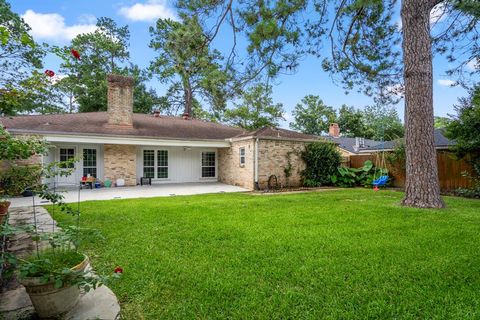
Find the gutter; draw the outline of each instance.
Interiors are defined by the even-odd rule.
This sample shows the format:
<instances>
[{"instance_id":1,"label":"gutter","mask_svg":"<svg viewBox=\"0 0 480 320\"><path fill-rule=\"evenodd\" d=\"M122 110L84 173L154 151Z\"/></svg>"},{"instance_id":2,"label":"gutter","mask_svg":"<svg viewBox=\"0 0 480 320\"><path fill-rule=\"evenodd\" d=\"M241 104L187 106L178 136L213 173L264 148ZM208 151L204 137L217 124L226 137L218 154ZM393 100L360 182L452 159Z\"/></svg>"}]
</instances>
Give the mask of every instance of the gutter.
<instances>
[{"instance_id":1,"label":"gutter","mask_svg":"<svg viewBox=\"0 0 480 320\"><path fill-rule=\"evenodd\" d=\"M258 146L259 138L257 138L255 139L254 152L254 188L255 190L259 190L258 175Z\"/></svg>"}]
</instances>

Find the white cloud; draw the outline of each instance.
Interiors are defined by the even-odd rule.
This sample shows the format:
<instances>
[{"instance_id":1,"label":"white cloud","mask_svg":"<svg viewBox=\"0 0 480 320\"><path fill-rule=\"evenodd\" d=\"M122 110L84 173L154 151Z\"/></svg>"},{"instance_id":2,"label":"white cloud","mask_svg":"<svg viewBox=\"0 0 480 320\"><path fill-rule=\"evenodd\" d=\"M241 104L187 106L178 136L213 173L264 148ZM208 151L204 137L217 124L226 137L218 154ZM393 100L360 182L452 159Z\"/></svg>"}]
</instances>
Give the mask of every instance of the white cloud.
<instances>
[{"instance_id":1,"label":"white cloud","mask_svg":"<svg viewBox=\"0 0 480 320\"><path fill-rule=\"evenodd\" d=\"M444 20L447 16L447 8L444 2L440 3L433 8L430 13L430 24L435 24Z\"/></svg>"},{"instance_id":2,"label":"white cloud","mask_svg":"<svg viewBox=\"0 0 480 320\"><path fill-rule=\"evenodd\" d=\"M467 63L467 68L471 70L471 71L475 71L480 69L480 60L478 60L475 58L474 58Z\"/></svg>"},{"instance_id":3,"label":"white cloud","mask_svg":"<svg viewBox=\"0 0 480 320\"><path fill-rule=\"evenodd\" d=\"M30 32L34 38L39 39L59 41L58 42L72 39L78 34L91 32L96 29L95 23L91 23L91 16L82 16L89 18L90 22L86 22L87 19L81 19L85 22L68 26L65 23L64 17L57 13L38 13L29 9L21 16L32 29Z\"/></svg>"},{"instance_id":4,"label":"white cloud","mask_svg":"<svg viewBox=\"0 0 480 320\"><path fill-rule=\"evenodd\" d=\"M456 82L452 80L448 79L440 79L437 81L439 85L443 86L447 86L449 87L455 84Z\"/></svg>"},{"instance_id":5,"label":"white cloud","mask_svg":"<svg viewBox=\"0 0 480 320\"><path fill-rule=\"evenodd\" d=\"M96 24L97 20L97 19L94 15L90 14L83 14L79 16L77 20L78 20L79 23L84 24Z\"/></svg>"},{"instance_id":6,"label":"white cloud","mask_svg":"<svg viewBox=\"0 0 480 320\"><path fill-rule=\"evenodd\" d=\"M164 0L150 0L145 3L136 3L133 5L120 8L119 13L121 15L132 21L153 21L159 18L165 19L169 18L176 21L175 13L169 8Z\"/></svg>"},{"instance_id":7,"label":"white cloud","mask_svg":"<svg viewBox=\"0 0 480 320\"><path fill-rule=\"evenodd\" d=\"M397 30L401 32L403 28L402 18L401 20L400 16L397 20L397 22L395 23Z\"/></svg>"}]
</instances>

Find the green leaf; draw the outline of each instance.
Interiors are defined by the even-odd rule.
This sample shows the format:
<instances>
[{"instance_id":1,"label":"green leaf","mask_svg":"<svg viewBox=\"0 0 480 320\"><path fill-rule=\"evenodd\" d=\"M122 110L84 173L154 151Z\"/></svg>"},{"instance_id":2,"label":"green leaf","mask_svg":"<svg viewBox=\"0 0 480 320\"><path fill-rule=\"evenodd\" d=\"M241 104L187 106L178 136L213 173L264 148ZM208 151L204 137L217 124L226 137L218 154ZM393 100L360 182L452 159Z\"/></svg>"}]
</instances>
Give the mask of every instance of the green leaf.
<instances>
[{"instance_id":1,"label":"green leaf","mask_svg":"<svg viewBox=\"0 0 480 320\"><path fill-rule=\"evenodd\" d=\"M362 169L362 170L367 172L371 170L373 168L373 164L372 161L368 160L366 161L365 161L363 166Z\"/></svg>"},{"instance_id":2,"label":"green leaf","mask_svg":"<svg viewBox=\"0 0 480 320\"><path fill-rule=\"evenodd\" d=\"M8 41L10 37L10 33L8 31L6 27L0 26L0 41L3 46L7 45Z\"/></svg>"},{"instance_id":3,"label":"green leaf","mask_svg":"<svg viewBox=\"0 0 480 320\"><path fill-rule=\"evenodd\" d=\"M62 287L63 285L63 281L61 279L57 278L55 281L54 285L57 289Z\"/></svg>"}]
</instances>

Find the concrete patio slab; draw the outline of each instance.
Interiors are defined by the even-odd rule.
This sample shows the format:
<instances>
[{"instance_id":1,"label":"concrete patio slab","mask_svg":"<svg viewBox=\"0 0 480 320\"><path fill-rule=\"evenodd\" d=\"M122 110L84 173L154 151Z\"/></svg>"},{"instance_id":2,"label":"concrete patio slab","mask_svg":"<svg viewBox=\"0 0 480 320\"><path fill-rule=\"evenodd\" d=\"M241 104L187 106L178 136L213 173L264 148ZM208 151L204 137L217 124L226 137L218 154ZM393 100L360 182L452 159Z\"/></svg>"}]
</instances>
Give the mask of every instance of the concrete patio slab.
<instances>
[{"instance_id":1,"label":"concrete patio slab","mask_svg":"<svg viewBox=\"0 0 480 320\"><path fill-rule=\"evenodd\" d=\"M190 183L168 184L162 184L147 186L124 187L120 187L93 189L83 189L80 193L80 201L105 200L143 198L182 195L190 195L214 193L246 192L250 190L241 187L229 185L217 182L210 183ZM21 207L32 206L32 197L20 197L10 199L11 203L11 207ZM64 202L71 203L78 201L78 190L69 189L63 193L65 197ZM37 205L49 204L49 202L35 197L35 201Z\"/></svg>"}]
</instances>

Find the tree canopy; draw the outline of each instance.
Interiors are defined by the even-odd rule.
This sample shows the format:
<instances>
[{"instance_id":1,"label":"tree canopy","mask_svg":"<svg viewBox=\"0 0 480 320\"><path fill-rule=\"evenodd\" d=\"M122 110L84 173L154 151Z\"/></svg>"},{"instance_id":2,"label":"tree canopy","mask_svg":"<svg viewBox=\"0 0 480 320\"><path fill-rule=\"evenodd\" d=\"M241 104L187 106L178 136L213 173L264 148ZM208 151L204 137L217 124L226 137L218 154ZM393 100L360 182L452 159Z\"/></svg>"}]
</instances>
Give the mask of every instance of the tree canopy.
<instances>
[{"instance_id":1,"label":"tree canopy","mask_svg":"<svg viewBox=\"0 0 480 320\"><path fill-rule=\"evenodd\" d=\"M311 95L306 95L295 107L292 113L294 118L294 121L290 123L290 127L308 134L321 135L328 132L329 124L336 121L336 114L333 107L325 105L319 96Z\"/></svg>"},{"instance_id":2,"label":"tree canopy","mask_svg":"<svg viewBox=\"0 0 480 320\"><path fill-rule=\"evenodd\" d=\"M2 71L0 78L0 115L13 115L17 113L29 112L31 105L25 105L19 101L27 97L23 85L30 76L32 71L42 67L42 60L45 54L44 48L35 42L29 34L30 28L17 13L12 12L10 5L4 0L0 0L0 67Z\"/></svg>"},{"instance_id":3,"label":"tree canopy","mask_svg":"<svg viewBox=\"0 0 480 320\"><path fill-rule=\"evenodd\" d=\"M158 98L152 90L148 90L144 83L149 77L137 66L129 62L130 56L128 48L130 34L128 26L119 27L111 18L101 17L96 22L97 29L92 32L78 35L72 41L70 45L62 48L54 48L53 51L62 58L61 71L66 77L60 80L60 86L66 96L75 99L79 112L107 111L107 74L114 73L131 76L135 79L134 98L134 112L150 112L156 103ZM71 49L78 51L80 55L79 60L71 54ZM69 109L73 109L71 105Z\"/></svg>"},{"instance_id":4,"label":"tree canopy","mask_svg":"<svg viewBox=\"0 0 480 320\"><path fill-rule=\"evenodd\" d=\"M283 118L283 105L280 103L274 103L272 97L271 98L272 91L271 87L263 84L258 84L250 87L241 95L241 102L237 103L234 103L235 108L226 110L225 115L225 120L230 124L249 130L253 130L265 127L275 127L279 125L279 121Z\"/></svg>"},{"instance_id":5,"label":"tree canopy","mask_svg":"<svg viewBox=\"0 0 480 320\"><path fill-rule=\"evenodd\" d=\"M461 98L458 105L455 106L456 113L446 127L446 135L450 138L455 140L456 142L454 149L457 155L462 158L469 154L473 161L477 162L477 165L480 166L480 85L478 85L472 90L467 98Z\"/></svg>"},{"instance_id":6,"label":"tree canopy","mask_svg":"<svg viewBox=\"0 0 480 320\"><path fill-rule=\"evenodd\" d=\"M365 133L365 137L380 141L389 141L404 137L404 127L400 119L396 110L393 106L387 106L376 104L365 108L363 115L364 119Z\"/></svg>"},{"instance_id":7,"label":"tree canopy","mask_svg":"<svg viewBox=\"0 0 480 320\"><path fill-rule=\"evenodd\" d=\"M342 135L348 137L357 137L372 138L367 131L366 125L364 119L364 115L362 111L358 109L356 109L352 106L342 105L338 111L337 121L339 125Z\"/></svg>"},{"instance_id":8,"label":"tree canopy","mask_svg":"<svg viewBox=\"0 0 480 320\"><path fill-rule=\"evenodd\" d=\"M198 117L203 113L198 108L201 100L205 101L210 107L209 111L214 119L221 119L226 106L226 101L228 97L227 86L231 79L228 71L221 66L222 57L219 51L210 49L209 45L205 42L205 34L197 18L182 15L182 22L166 19L159 19L154 27L149 27L152 38L150 45L159 55L150 63L150 70L160 82L170 84L164 100L173 106L184 105L184 112L191 116ZM197 112L193 111L197 106Z\"/></svg>"}]
</instances>

